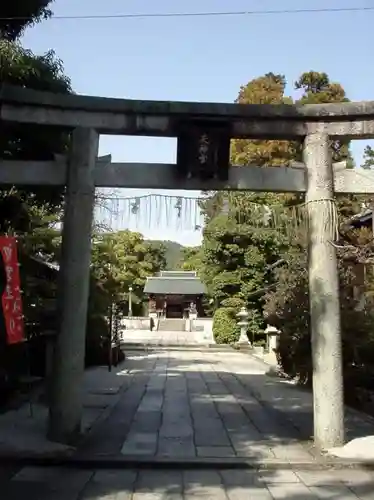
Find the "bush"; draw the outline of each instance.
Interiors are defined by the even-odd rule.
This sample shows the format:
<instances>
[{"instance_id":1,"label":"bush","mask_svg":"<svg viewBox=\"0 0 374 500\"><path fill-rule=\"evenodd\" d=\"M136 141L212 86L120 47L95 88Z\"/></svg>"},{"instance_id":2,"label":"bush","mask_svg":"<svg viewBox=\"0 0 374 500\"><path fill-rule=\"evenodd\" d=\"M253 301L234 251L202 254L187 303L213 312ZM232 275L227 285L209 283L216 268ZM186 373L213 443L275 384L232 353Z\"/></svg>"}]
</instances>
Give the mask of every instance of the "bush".
<instances>
[{"instance_id":1,"label":"bush","mask_svg":"<svg viewBox=\"0 0 374 500\"><path fill-rule=\"evenodd\" d=\"M216 310L214 314L213 321L213 332L215 340L217 344L231 344L237 342L239 339L240 333L240 329L237 324L236 311L237 310L233 308L224 307Z\"/></svg>"},{"instance_id":2,"label":"bush","mask_svg":"<svg viewBox=\"0 0 374 500\"><path fill-rule=\"evenodd\" d=\"M255 345L263 345L266 340L266 336L264 332L264 317L257 308L253 307L248 307L248 330L251 342Z\"/></svg>"},{"instance_id":3,"label":"bush","mask_svg":"<svg viewBox=\"0 0 374 500\"><path fill-rule=\"evenodd\" d=\"M103 316L99 315L89 314L87 320L86 341L85 362L87 367L107 364L108 360L108 348L107 344L109 336L108 320Z\"/></svg>"},{"instance_id":4,"label":"bush","mask_svg":"<svg viewBox=\"0 0 374 500\"><path fill-rule=\"evenodd\" d=\"M223 308L236 309L239 311L241 307L245 307L245 301L242 299L238 297L228 297L222 301L221 305Z\"/></svg>"},{"instance_id":5,"label":"bush","mask_svg":"<svg viewBox=\"0 0 374 500\"><path fill-rule=\"evenodd\" d=\"M267 294L265 307L266 321L281 330L277 352L278 362L285 373L305 384L311 383L313 373L311 347L308 282L306 254L291 255L288 267L277 272L278 285L276 290ZM374 367L374 313L372 305L358 311L356 307L358 303L352 296L353 275L340 259L340 284L341 320L343 351L343 367L345 384L347 389L351 389L357 385L357 368L361 372L371 371Z\"/></svg>"}]
</instances>

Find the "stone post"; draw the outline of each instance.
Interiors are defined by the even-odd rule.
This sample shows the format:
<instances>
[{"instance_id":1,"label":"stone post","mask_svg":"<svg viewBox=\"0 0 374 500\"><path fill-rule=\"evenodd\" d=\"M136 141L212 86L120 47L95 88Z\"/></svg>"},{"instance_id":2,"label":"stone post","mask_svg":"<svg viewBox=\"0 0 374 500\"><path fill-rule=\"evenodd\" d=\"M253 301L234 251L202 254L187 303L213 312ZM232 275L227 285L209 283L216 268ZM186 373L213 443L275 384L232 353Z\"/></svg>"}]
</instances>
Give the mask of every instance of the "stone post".
<instances>
[{"instance_id":1,"label":"stone post","mask_svg":"<svg viewBox=\"0 0 374 500\"><path fill-rule=\"evenodd\" d=\"M309 224L309 287L311 334L313 369L314 423L314 442L319 448L326 449L342 445L344 441L344 404L342 368L342 348L340 321L339 283L336 250L332 243L336 232L336 220L334 202L333 173L328 135L324 133L315 133L307 136L304 145L304 160L307 171L307 191L306 196Z\"/></svg>"},{"instance_id":2,"label":"stone post","mask_svg":"<svg viewBox=\"0 0 374 500\"><path fill-rule=\"evenodd\" d=\"M62 236L62 251L60 264L58 298L59 332L56 342L54 362L53 391L49 416L49 439L67 444L73 443L80 433L82 412L82 388L84 369L86 327L89 286L89 273L91 254L91 234L95 196L94 171L98 148L98 134L94 129L78 128L72 133L72 143L69 159L67 185Z\"/></svg>"}]
</instances>

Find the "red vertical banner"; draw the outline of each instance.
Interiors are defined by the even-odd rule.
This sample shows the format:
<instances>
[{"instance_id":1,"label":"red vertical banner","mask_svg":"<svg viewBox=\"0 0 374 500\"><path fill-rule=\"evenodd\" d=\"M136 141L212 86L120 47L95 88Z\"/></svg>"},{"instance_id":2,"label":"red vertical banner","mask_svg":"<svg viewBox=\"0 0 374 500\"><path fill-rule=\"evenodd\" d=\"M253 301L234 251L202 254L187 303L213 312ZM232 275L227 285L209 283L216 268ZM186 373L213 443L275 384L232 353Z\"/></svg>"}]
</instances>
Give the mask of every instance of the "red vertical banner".
<instances>
[{"instance_id":1,"label":"red vertical banner","mask_svg":"<svg viewBox=\"0 0 374 500\"><path fill-rule=\"evenodd\" d=\"M3 268L3 272L5 279L5 288L2 294L2 312L4 319L8 344L16 344L24 341L24 329L21 294L20 283L20 277L17 253L17 245L16 238L8 236L0 236L0 242L1 264Z\"/></svg>"}]
</instances>

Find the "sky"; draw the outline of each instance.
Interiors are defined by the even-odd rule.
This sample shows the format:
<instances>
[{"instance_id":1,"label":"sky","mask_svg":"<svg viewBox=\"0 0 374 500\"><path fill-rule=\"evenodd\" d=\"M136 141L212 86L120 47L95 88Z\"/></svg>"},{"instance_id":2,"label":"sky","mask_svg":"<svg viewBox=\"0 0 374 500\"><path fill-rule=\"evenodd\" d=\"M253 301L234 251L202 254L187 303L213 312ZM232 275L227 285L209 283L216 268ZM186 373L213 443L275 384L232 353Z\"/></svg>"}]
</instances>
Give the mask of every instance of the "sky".
<instances>
[{"instance_id":1,"label":"sky","mask_svg":"<svg viewBox=\"0 0 374 500\"><path fill-rule=\"evenodd\" d=\"M29 29L22 40L23 45L39 55L52 48L63 62L66 74L71 78L73 89L80 94L146 100L170 100L212 102L233 102L237 96L240 86L268 72L285 74L288 84L286 95L296 96L293 84L300 74L308 70L325 71L332 80L342 84L350 100L373 100L374 67L371 63L374 11L366 12L303 13L297 14L200 17L69 20L51 19ZM55 0L51 7L56 16L237 11L319 8L365 7L374 6L374 0L231 0L191 0L187 2L167 0L150 1L146 0ZM113 161L172 163L176 162L176 139L101 136L99 155L111 154ZM139 219L128 227L143 233L146 238L173 240L185 245L199 245L202 233L178 227L173 221L162 229ZM366 142L357 141L351 145L355 159L359 164ZM119 196L134 196L149 194L154 191L137 191L123 189ZM198 192L173 191L176 196L199 196ZM116 224L125 224L122 217Z\"/></svg>"}]
</instances>

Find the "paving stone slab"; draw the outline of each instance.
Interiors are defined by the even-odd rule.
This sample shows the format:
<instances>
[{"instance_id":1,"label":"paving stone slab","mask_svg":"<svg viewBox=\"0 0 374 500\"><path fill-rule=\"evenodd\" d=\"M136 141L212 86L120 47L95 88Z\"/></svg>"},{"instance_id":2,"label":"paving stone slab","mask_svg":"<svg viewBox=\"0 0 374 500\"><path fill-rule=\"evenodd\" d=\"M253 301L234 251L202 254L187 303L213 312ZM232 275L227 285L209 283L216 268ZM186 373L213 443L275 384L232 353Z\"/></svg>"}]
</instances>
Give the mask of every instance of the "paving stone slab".
<instances>
[{"instance_id":1,"label":"paving stone slab","mask_svg":"<svg viewBox=\"0 0 374 500\"><path fill-rule=\"evenodd\" d=\"M5 486L5 492L1 488L1 498L5 500L27 498L36 498L39 500L77 500L84 489L92 477L93 472L88 470L73 470L61 467L51 468L24 467L17 475L13 477L9 484Z\"/></svg>"},{"instance_id":2,"label":"paving stone slab","mask_svg":"<svg viewBox=\"0 0 374 500\"><path fill-rule=\"evenodd\" d=\"M183 500L184 498L182 494L178 493L156 492L135 492L132 497L132 500Z\"/></svg>"},{"instance_id":3,"label":"paving stone slab","mask_svg":"<svg viewBox=\"0 0 374 500\"><path fill-rule=\"evenodd\" d=\"M157 447L158 433L138 433L130 432L127 437L123 445L121 452L124 455L149 455L151 456L155 455Z\"/></svg>"},{"instance_id":4,"label":"paving stone slab","mask_svg":"<svg viewBox=\"0 0 374 500\"><path fill-rule=\"evenodd\" d=\"M267 486L271 496L272 500L285 500L289 498L293 498L299 500L317 500L318 498L311 491L308 487L301 483L297 484L270 484Z\"/></svg>"},{"instance_id":5,"label":"paving stone slab","mask_svg":"<svg viewBox=\"0 0 374 500\"><path fill-rule=\"evenodd\" d=\"M185 423L179 424L176 422L172 424L164 424L160 427L159 434L162 437L175 437L173 438L192 437L194 432L192 425L184 424Z\"/></svg>"},{"instance_id":6,"label":"paving stone slab","mask_svg":"<svg viewBox=\"0 0 374 500\"><path fill-rule=\"evenodd\" d=\"M108 388L95 389L91 389L89 392L89 394L93 395L102 396L113 396L118 394L120 390L120 387L106 387Z\"/></svg>"},{"instance_id":7,"label":"paving stone slab","mask_svg":"<svg viewBox=\"0 0 374 500\"><path fill-rule=\"evenodd\" d=\"M228 487L226 491L227 497L230 500L274 500L269 491L266 487L255 487L251 486L247 487L233 486L235 487ZM288 497L284 497L285 500ZM300 498L296 500L301 500Z\"/></svg>"},{"instance_id":8,"label":"paving stone slab","mask_svg":"<svg viewBox=\"0 0 374 500\"><path fill-rule=\"evenodd\" d=\"M184 499L225 500L272 500L276 499L289 500L319 499L342 500L370 500L374 499L373 474L369 471L330 471L326 470L313 478L309 471L233 470L204 470L200 469L179 471L171 470L121 470L77 471L73 469L53 468L33 468L27 467L22 470L18 477L0 485L1 499L8 500L79 500L180 500ZM349 486L338 480L341 478L350 480Z\"/></svg>"},{"instance_id":9,"label":"paving stone slab","mask_svg":"<svg viewBox=\"0 0 374 500\"><path fill-rule=\"evenodd\" d=\"M82 489L88 482L93 475L93 472L89 470L72 470L68 468L58 467L47 468L35 467L24 467L12 478L12 482L42 483L56 486L57 485L63 488L71 488Z\"/></svg>"},{"instance_id":10,"label":"paving stone slab","mask_svg":"<svg viewBox=\"0 0 374 500\"><path fill-rule=\"evenodd\" d=\"M275 483L277 484L282 483L290 484L291 483L300 483L302 482L300 478L294 471L288 470L279 470L275 471L265 470L259 470L257 475L258 481L268 484Z\"/></svg>"},{"instance_id":11,"label":"paving stone slab","mask_svg":"<svg viewBox=\"0 0 374 500\"><path fill-rule=\"evenodd\" d=\"M101 470L95 472L90 482L87 484L79 498L81 500L105 499L108 500L124 500L131 499L138 473L133 470Z\"/></svg>"},{"instance_id":12,"label":"paving stone slab","mask_svg":"<svg viewBox=\"0 0 374 500\"><path fill-rule=\"evenodd\" d=\"M188 453L189 458L198 457L213 447L217 454L226 454L231 450L240 458L260 461L269 459L308 463L314 460L305 437L310 423L312 407L310 394L265 376L265 368L249 356L229 351L223 356L221 352L178 349L142 352L128 356L125 365L130 371L125 374L109 373L104 370L90 373L85 385L87 407L85 421L93 429L79 451L94 456L102 454L115 456L122 452L126 457L135 456L145 459L165 454L169 458L181 459L183 453ZM356 414L348 419L350 428L360 428L362 432L374 434L374 427ZM108 409L98 407L109 401L116 402ZM106 412L106 420L101 421L99 410ZM148 435L147 439L139 439L140 435Z\"/></svg>"},{"instance_id":13,"label":"paving stone slab","mask_svg":"<svg viewBox=\"0 0 374 500\"><path fill-rule=\"evenodd\" d=\"M232 447L228 446L197 446L197 455L201 457L216 457L214 458L234 457L237 455L236 454Z\"/></svg>"},{"instance_id":14,"label":"paving stone slab","mask_svg":"<svg viewBox=\"0 0 374 500\"><path fill-rule=\"evenodd\" d=\"M207 470L202 470L196 469L198 470L187 470L183 471L183 480L184 488L195 486L207 485L214 486L223 486L222 478L219 471Z\"/></svg>"},{"instance_id":15,"label":"paving stone slab","mask_svg":"<svg viewBox=\"0 0 374 500\"><path fill-rule=\"evenodd\" d=\"M260 485L258 478L258 472L255 470L227 470L224 469L219 472L222 479L223 484L227 487L232 486L247 487L249 486Z\"/></svg>"},{"instance_id":16,"label":"paving stone slab","mask_svg":"<svg viewBox=\"0 0 374 500\"><path fill-rule=\"evenodd\" d=\"M231 440L238 443L243 442L254 443L260 441L264 441L264 437L250 422L246 425L230 426L225 425L226 430Z\"/></svg>"},{"instance_id":17,"label":"paving stone slab","mask_svg":"<svg viewBox=\"0 0 374 500\"><path fill-rule=\"evenodd\" d=\"M340 500L357 500L358 498L356 494L351 490L347 487L343 485L336 485L330 486L327 485L323 486L313 486L309 487L309 490L314 497L313 498L321 499Z\"/></svg>"},{"instance_id":18,"label":"paving stone slab","mask_svg":"<svg viewBox=\"0 0 374 500\"><path fill-rule=\"evenodd\" d=\"M42 483L30 482L18 482L10 482L4 485L1 485L1 489L0 492L2 500L19 500L23 499L32 500L47 500L51 499L51 492L47 485ZM68 498L65 500L78 500L78 495L74 498Z\"/></svg>"},{"instance_id":19,"label":"paving stone slab","mask_svg":"<svg viewBox=\"0 0 374 500\"><path fill-rule=\"evenodd\" d=\"M128 488L133 486L137 480L139 475L138 471L134 470L118 469L120 470L112 470L99 470L95 472L91 479L91 481L104 484L115 485L121 487L126 487Z\"/></svg>"},{"instance_id":20,"label":"paving stone slab","mask_svg":"<svg viewBox=\"0 0 374 500\"><path fill-rule=\"evenodd\" d=\"M140 471L138 477L136 484L136 492L151 492L173 494L181 494L183 491L183 475L182 471L155 471L150 470L146 471Z\"/></svg>"},{"instance_id":21,"label":"paving stone slab","mask_svg":"<svg viewBox=\"0 0 374 500\"><path fill-rule=\"evenodd\" d=\"M238 444L233 442L233 447L238 457L251 457L254 459L259 461L275 459L275 456L272 450L265 444L260 443L251 445L253 444L242 443Z\"/></svg>"},{"instance_id":22,"label":"paving stone slab","mask_svg":"<svg viewBox=\"0 0 374 500\"><path fill-rule=\"evenodd\" d=\"M308 486L315 486L338 485L342 485L342 476L341 471L336 470L316 471L299 470L295 470L295 474L299 477L302 482Z\"/></svg>"},{"instance_id":23,"label":"paving stone slab","mask_svg":"<svg viewBox=\"0 0 374 500\"><path fill-rule=\"evenodd\" d=\"M163 420L174 421L181 421L186 420L190 421L191 419L190 409L188 405L185 405L187 406L177 408L175 407L167 407L163 406L161 411Z\"/></svg>"},{"instance_id":24,"label":"paving stone slab","mask_svg":"<svg viewBox=\"0 0 374 500\"><path fill-rule=\"evenodd\" d=\"M158 398L148 397L144 396L140 403L138 410L139 411L150 411L161 410L163 404L163 400L162 398Z\"/></svg>"},{"instance_id":25,"label":"paving stone slab","mask_svg":"<svg viewBox=\"0 0 374 500\"><path fill-rule=\"evenodd\" d=\"M193 439L189 437L185 438L181 437L168 437L160 436L158 442L157 455L164 457L196 457L196 451Z\"/></svg>"},{"instance_id":26,"label":"paving stone slab","mask_svg":"<svg viewBox=\"0 0 374 500\"><path fill-rule=\"evenodd\" d=\"M109 484L98 483L96 482L90 482L76 500L133 500L133 492L132 488L121 487L121 488L116 487ZM49 500L55 500L52 496Z\"/></svg>"},{"instance_id":27,"label":"paving stone slab","mask_svg":"<svg viewBox=\"0 0 374 500\"><path fill-rule=\"evenodd\" d=\"M194 439L195 437L195 442L197 446L230 446L231 443L225 431L223 430L218 432L212 431L199 431L195 430Z\"/></svg>"}]
</instances>

